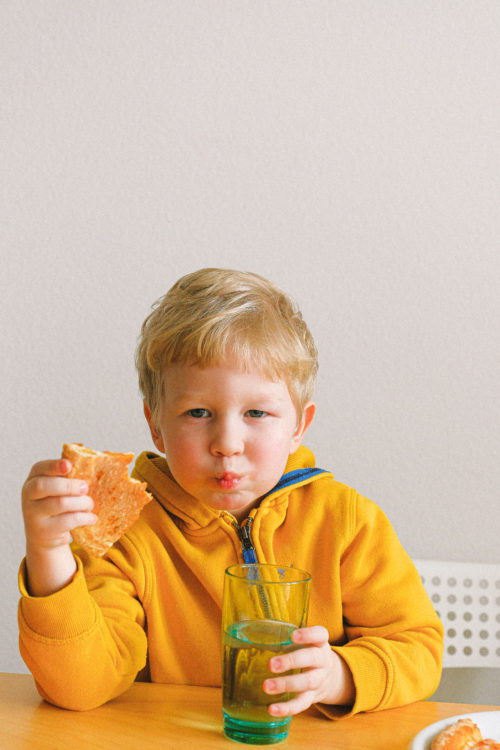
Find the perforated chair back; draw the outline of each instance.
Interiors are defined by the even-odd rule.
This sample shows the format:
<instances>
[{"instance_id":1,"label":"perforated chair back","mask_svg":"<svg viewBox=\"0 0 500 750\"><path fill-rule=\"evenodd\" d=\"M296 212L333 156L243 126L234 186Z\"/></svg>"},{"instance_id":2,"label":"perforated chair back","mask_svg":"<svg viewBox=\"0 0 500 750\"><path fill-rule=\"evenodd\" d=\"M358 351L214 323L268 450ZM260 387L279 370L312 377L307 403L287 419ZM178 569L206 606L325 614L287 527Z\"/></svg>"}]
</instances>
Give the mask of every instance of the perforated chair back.
<instances>
[{"instance_id":1,"label":"perforated chair back","mask_svg":"<svg viewBox=\"0 0 500 750\"><path fill-rule=\"evenodd\" d=\"M443 667L500 667L500 564L462 563L426 560L413 560L414 564L421 576L423 584L444 626L444 648Z\"/></svg>"}]
</instances>

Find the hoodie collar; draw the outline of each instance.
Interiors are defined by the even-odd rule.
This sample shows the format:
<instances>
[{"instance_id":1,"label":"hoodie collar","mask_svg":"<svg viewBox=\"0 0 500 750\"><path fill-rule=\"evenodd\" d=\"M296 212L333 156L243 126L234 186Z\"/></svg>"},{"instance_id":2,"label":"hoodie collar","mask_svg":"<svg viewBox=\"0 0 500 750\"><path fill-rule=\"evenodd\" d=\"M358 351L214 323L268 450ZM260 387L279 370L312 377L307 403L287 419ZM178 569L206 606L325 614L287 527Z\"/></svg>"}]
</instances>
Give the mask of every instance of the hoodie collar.
<instances>
[{"instance_id":1,"label":"hoodie collar","mask_svg":"<svg viewBox=\"0 0 500 750\"><path fill-rule=\"evenodd\" d=\"M221 511L213 509L198 501L182 489L173 478L165 458L153 452L143 452L138 456L132 474L134 478L147 483L148 489L166 510L180 519L191 529L205 527L209 525L220 517ZM315 469L315 460L314 455L306 446L300 446L288 459L283 477L264 497L265 501L271 497L276 497L286 491L290 485L305 484L313 481L318 474L325 474L322 470Z\"/></svg>"}]
</instances>

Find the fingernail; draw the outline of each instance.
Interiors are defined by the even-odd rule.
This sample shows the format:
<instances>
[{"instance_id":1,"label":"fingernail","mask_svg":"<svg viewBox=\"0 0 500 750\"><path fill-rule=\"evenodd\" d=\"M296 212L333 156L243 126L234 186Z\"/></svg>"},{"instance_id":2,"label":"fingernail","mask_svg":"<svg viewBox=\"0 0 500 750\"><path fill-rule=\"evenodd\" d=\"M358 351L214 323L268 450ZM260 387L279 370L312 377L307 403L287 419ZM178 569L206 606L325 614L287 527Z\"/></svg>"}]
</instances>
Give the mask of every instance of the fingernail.
<instances>
[{"instance_id":1,"label":"fingernail","mask_svg":"<svg viewBox=\"0 0 500 750\"><path fill-rule=\"evenodd\" d=\"M82 494L86 494L88 490L88 486L86 482L81 482L80 485L80 493Z\"/></svg>"},{"instance_id":2,"label":"fingernail","mask_svg":"<svg viewBox=\"0 0 500 750\"><path fill-rule=\"evenodd\" d=\"M264 686L265 684L265 689L271 691L275 690L276 684L274 680L269 680L269 679L265 681Z\"/></svg>"},{"instance_id":3,"label":"fingernail","mask_svg":"<svg viewBox=\"0 0 500 750\"><path fill-rule=\"evenodd\" d=\"M278 658L276 658L271 661L271 666L273 671L278 671L281 669L282 665L281 660Z\"/></svg>"}]
</instances>

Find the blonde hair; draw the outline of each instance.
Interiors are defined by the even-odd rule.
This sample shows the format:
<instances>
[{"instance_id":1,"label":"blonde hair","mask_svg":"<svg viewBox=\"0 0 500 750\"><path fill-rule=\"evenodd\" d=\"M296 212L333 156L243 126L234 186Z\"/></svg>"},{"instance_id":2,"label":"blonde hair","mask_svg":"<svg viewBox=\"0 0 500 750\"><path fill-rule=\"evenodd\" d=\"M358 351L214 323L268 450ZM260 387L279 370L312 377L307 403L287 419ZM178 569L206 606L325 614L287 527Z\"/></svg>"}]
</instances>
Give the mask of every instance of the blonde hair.
<instances>
[{"instance_id":1,"label":"blonde hair","mask_svg":"<svg viewBox=\"0 0 500 750\"><path fill-rule=\"evenodd\" d=\"M152 311L143 323L136 353L136 364L141 392L156 422L161 405L162 375L170 363L196 364L202 367L222 364L230 357L235 356L244 370L259 369L272 379L280 379L286 382L299 419L306 402L312 398L318 363L317 351L311 334L293 300L272 283L257 274L227 269L207 268L189 274L179 279L165 295L153 304Z\"/></svg>"}]
</instances>

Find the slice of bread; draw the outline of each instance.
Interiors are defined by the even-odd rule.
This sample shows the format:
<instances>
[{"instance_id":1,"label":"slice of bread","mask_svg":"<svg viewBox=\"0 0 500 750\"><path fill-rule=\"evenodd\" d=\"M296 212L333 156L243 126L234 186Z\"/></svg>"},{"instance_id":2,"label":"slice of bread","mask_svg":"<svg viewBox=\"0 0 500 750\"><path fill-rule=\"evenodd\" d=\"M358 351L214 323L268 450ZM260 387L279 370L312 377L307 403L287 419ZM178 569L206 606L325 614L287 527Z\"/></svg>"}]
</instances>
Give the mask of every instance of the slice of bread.
<instances>
[{"instance_id":1,"label":"slice of bread","mask_svg":"<svg viewBox=\"0 0 500 750\"><path fill-rule=\"evenodd\" d=\"M102 556L125 532L137 519L142 508L152 499L152 495L145 491L147 484L128 477L128 467L135 454L114 453L109 451L97 452L79 443L63 444L62 457L72 462L72 468L67 476L85 480L88 485L88 494L94 501L93 511L98 517L98 521L93 526L82 526L72 530L73 540L94 556Z\"/></svg>"}]
</instances>

